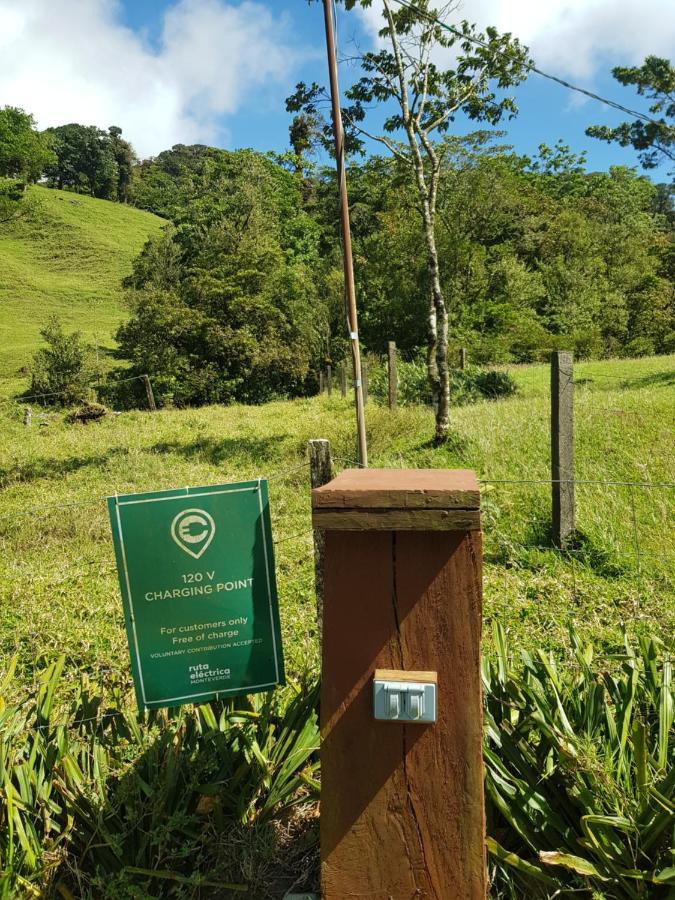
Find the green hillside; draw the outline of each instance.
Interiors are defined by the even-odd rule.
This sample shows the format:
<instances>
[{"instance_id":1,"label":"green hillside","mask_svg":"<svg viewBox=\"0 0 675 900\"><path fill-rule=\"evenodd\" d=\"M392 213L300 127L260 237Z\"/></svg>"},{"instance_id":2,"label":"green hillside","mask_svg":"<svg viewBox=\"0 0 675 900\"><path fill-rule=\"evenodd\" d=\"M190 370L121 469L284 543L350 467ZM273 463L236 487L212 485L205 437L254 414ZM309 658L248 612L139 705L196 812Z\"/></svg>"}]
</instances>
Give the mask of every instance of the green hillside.
<instances>
[{"instance_id":1,"label":"green hillside","mask_svg":"<svg viewBox=\"0 0 675 900\"><path fill-rule=\"evenodd\" d=\"M50 314L57 313L68 328L79 329L87 339L109 349L113 343L112 334L124 315L121 279L131 271L131 263L149 236L162 228L163 220L149 213L120 204L38 186L30 188L30 212L14 222L0 226L0 391L21 387L20 370L27 365L40 340L39 329Z\"/></svg>"}]
</instances>

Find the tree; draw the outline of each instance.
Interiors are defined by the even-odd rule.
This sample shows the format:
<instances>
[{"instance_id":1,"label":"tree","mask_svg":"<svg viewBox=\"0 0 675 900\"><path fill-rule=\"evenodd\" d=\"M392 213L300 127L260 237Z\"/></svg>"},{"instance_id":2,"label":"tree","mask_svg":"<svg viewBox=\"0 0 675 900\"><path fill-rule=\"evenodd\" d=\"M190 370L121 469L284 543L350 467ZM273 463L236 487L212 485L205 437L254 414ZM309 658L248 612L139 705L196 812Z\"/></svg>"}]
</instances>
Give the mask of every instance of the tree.
<instances>
[{"instance_id":1,"label":"tree","mask_svg":"<svg viewBox=\"0 0 675 900\"><path fill-rule=\"evenodd\" d=\"M654 169L665 159L675 163L675 66L667 59L651 55L647 57L641 67L615 67L612 71L614 78L625 86L635 86L639 95L647 97L651 102L649 112L654 116L660 116L659 120L645 121L637 119L631 122L625 122L615 127L594 125L588 128L585 134L609 142L615 142L624 147L631 146L638 151L644 169Z\"/></svg>"},{"instance_id":2,"label":"tree","mask_svg":"<svg viewBox=\"0 0 675 900\"><path fill-rule=\"evenodd\" d=\"M88 126L73 123L46 130L51 137L56 159L52 165L47 166L45 172L52 184L61 189L67 188L99 198L117 200L119 196L119 169L116 152L121 156L125 154L120 145L127 144L119 139L119 134L109 134L94 126Z\"/></svg>"},{"instance_id":3,"label":"tree","mask_svg":"<svg viewBox=\"0 0 675 900\"><path fill-rule=\"evenodd\" d=\"M83 341L79 332L66 334L58 317L52 315L40 332L47 346L40 349L34 354L31 375L31 385L28 395L44 394L43 401L50 405L68 406L85 400L89 392L89 383L93 375L91 350Z\"/></svg>"},{"instance_id":4,"label":"tree","mask_svg":"<svg viewBox=\"0 0 675 900\"><path fill-rule=\"evenodd\" d=\"M16 107L6 106L0 110L0 176L34 182L41 176L46 165L54 161L55 157L50 148L48 139L37 131L33 116Z\"/></svg>"},{"instance_id":5,"label":"tree","mask_svg":"<svg viewBox=\"0 0 675 900\"><path fill-rule=\"evenodd\" d=\"M117 168L117 194L116 199L120 202L125 203L129 201L131 195L134 167L137 162L137 158L131 143L122 138L122 129L117 126L109 126L108 131L110 144Z\"/></svg>"},{"instance_id":6,"label":"tree","mask_svg":"<svg viewBox=\"0 0 675 900\"><path fill-rule=\"evenodd\" d=\"M6 106L0 110L0 225L9 222L26 213L29 207L26 198L26 183L38 180L45 166L56 158L50 149L48 140L36 130L34 119L31 115L16 107Z\"/></svg>"},{"instance_id":7,"label":"tree","mask_svg":"<svg viewBox=\"0 0 675 900\"><path fill-rule=\"evenodd\" d=\"M54 151L57 157L54 165L47 167L46 173L54 185L60 189L69 188L78 192L109 200L114 198L117 175L117 165L106 133L92 125L80 125L72 123L48 129L48 133L52 136Z\"/></svg>"},{"instance_id":8,"label":"tree","mask_svg":"<svg viewBox=\"0 0 675 900\"><path fill-rule=\"evenodd\" d=\"M26 187L24 183L17 180L0 177L0 225L10 222L25 213L26 209L25 197Z\"/></svg>"},{"instance_id":9,"label":"tree","mask_svg":"<svg viewBox=\"0 0 675 900\"><path fill-rule=\"evenodd\" d=\"M436 240L441 267L441 286L449 309L449 359L456 359L458 346L468 347L471 361L487 363L540 359L540 348L569 347L581 356L669 351L675 320L672 266L674 235L661 207L655 211L656 189L647 177L626 167L614 167L609 173L584 171L580 158L563 145L542 148L534 159L518 156L511 149L487 138L494 132L482 131L461 138L446 136L443 143L444 159L438 188ZM406 359L416 359L425 342L424 320L427 303L426 246L416 215L417 191L403 163L392 157L369 156L362 164L351 164L348 171L360 336L367 350L384 354L388 341L393 339ZM340 246L336 211L334 169L325 169L313 175L308 209L322 228L321 254L338 270ZM344 330L342 314L333 320L332 348Z\"/></svg>"},{"instance_id":10,"label":"tree","mask_svg":"<svg viewBox=\"0 0 675 900\"><path fill-rule=\"evenodd\" d=\"M261 402L275 396L305 394L307 377L318 356L326 325L321 296L320 262L317 248L318 228L301 209L301 179L253 151L228 152L212 148L177 146L142 168L136 188L136 203L173 218L173 224L144 248L127 283L132 318L117 332L120 348L137 372L150 374L159 399L171 397L177 405L233 402Z\"/></svg>"},{"instance_id":11,"label":"tree","mask_svg":"<svg viewBox=\"0 0 675 900\"><path fill-rule=\"evenodd\" d=\"M426 248L426 273L428 297L426 320L427 342L427 365L436 418L435 441L446 441L449 431L448 308L442 287L441 270L436 239L438 190L444 155L443 145L434 142L434 136L443 135L460 112L473 120L497 124L505 114L514 115L517 111L512 97L498 97L496 90L507 89L524 79L528 60L526 49L508 34L500 36L493 27L483 34L465 20L450 29L441 24L456 8L452 2L435 9L430 0L420 0L414 5L394 9L392 0L382 0L384 26L380 32L383 47L357 56L363 75L345 94L351 105L342 112L350 147L362 147L365 138L379 142L404 166L414 183ZM325 91L317 85L298 85L295 95L287 100L287 110L314 116ZM367 109L375 104L385 104L386 117L381 133L365 129ZM344 0L347 8L371 6L372 0ZM452 62L444 68L435 61L441 57Z\"/></svg>"}]
</instances>

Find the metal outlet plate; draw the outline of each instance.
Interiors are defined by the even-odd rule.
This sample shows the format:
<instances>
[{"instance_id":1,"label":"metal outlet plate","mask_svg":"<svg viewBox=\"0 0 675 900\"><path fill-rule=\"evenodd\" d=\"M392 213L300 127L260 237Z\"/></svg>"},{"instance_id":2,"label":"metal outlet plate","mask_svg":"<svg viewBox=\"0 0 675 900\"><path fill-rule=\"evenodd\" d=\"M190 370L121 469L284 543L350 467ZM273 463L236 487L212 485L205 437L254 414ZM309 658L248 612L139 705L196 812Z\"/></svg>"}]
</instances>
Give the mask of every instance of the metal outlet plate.
<instances>
[{"instance_id":1,"label":"metal outlet plate","mask_svg":"<svg viewBox=\"0 0 675 900\"><path fill-rule=\"evenodd\" d=\"M374 679L373 687L374 716L376 720L409 722L414 723L431 723L436 721L436 683L429 683L393 681Z\"/></svg>"}]
</instances>

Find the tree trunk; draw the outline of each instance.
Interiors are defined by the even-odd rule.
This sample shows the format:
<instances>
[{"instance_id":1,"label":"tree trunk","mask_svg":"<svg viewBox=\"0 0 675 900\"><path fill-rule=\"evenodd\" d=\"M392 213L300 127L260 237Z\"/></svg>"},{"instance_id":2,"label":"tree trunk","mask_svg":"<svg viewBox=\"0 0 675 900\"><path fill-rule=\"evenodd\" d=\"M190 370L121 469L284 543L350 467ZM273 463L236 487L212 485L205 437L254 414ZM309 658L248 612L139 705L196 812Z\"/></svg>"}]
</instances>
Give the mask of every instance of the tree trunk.
<instances>
[{"instance_id":1,"label":"tree trunk","mask_svg":"<svg viewBox=\"0 0 675 900\"><path fill-rule=\"evenodd\" d=\"M440 404L441 386L438 369L437 360L437 319L436 306L433 291L429 291L429 303L427 325L427 351L426 355L427 367L427 374L432 394L432 401L435 418L437 415Z\"/></svg>"},{"instance_id":2,"label":"tree trunk","mask_svg":"<svg viewBox=\"0 0 675 900\"><path fill-rule=\"evenodd\" d=\"M427 358L428 375L431 386L435 417L435 444L443 443L447 440L449 431L449 369L447 359L448 318L446 305L441 286L433 216L431 210L425 210L425 235L428 251L428 272L431 284L430 297Z\"/></svg>"},{"instance_id":3,"label":"tree trunk","mask_svg":"<svg viewBox=\"0 0 675 900\"><path fill-rule=\"evenodd\" d=\"M443 443L448 439L449 431L449 408L450 404L448 354L447 340L448 336L448 320L447 311L444 300L441 294L440 302L437 307L438 331L436 355L437 359L438 379L440 387L439 396L439 403L436 413L436 420L435 443Z\"/></svg>"},{"instance_id":4,"label":"tree trunk","mask_svg":"<svg viewBox=\"0 0 675 900\"><path fill-rule=\"evenodd\" d=\"M447 360L447 343L448 323L447 310L441 286L435 235L435 221L437 190L440 171L440 162L427 134L422 128L420 111L413 115L409 104L404 64L389 0L382 0L389 27L389 34L393 49L400 88L400 100L403 124L407 135L412 156L411 160L415 173L421 205L428 254L427 267L430 284L430 298L427 334L427 367L435 413L435 443L442 443L447 440L449 429L449 376ZM418 137L424 149L431 170L429 184L426 176L424 159L418 141Z\"/></svg>"}]
</instances>

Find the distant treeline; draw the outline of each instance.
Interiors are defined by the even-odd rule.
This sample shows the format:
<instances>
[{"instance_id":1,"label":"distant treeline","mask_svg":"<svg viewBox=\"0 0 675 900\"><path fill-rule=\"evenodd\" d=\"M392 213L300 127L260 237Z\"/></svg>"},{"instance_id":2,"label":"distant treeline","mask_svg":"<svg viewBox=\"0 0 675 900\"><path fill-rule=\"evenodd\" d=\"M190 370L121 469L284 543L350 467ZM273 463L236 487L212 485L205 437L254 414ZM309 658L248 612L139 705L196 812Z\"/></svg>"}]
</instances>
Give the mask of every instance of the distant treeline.
<instances>
[{"instance_id":1,"label":"distant treeline","mask_svg":"<svg viewBox=\"0 0 675 900\"><path fill-rule=\"evenodd\" d=\"M343 358L347 351L335 178L331 168L299 171L249 151L227 152L204 147L177 147L138 167L133 202L171 220L175 225L146 247L129 282L134 313L119 335L122 348L139 369L150 356L153 373L174 384L178 398L191 402L230 398L256 400L278 393L304 393L317 366ZM451 317L451 345L467 347L474 362L533 360L542 348L571 347L580 355L639 355L675 351L675 215L671 191L624 167L605 173L585 173L580 160L563 147L543 148L535 161L516 156L509 148L492 147L484 134L460 140L446 140L446 162L440 188L438 242ZM382 353L392 339L408 359L420 355L425 344L427 304L426 258L413 185L395 161L374 157L349 169L349 181L361 339L368 350Z\"/></svg>"},{"instance_id":2,"label":"distant treeline","mask_svg":"<svg viewBox=\"0 0 675 900\"><path fill-rule=\"evenodd\" d=\"M332 168L312 165L302 158L179 145L140 163L117 127L102 131L73 124L38 134L27 116L18 149L10 153L11 129L20 134L21 117L9 108L0 112L0 177L32 180L134 204L170 220L163 234L147 243L127 282L131 315L117 335L121 350L139 373L150 373L159 396L184 404L238 400L251 402L312 391L317 370L328 362L337 363L347 351L336 184ZM450 346L466 346L475 362L528 361L543 348L569 347L581 356L638 355L675 351L675 210L672 185L657 185L627 166L589 174L582 159L564 146L542 147L534 160L495 143L495 135L481 133L442 140L444 164L439 187L437 241L450 317ZM409 360L425 352L428 308L427 260L415 187L397 160L373 156L349 167L349 182L361 339L367 350L381 353L392 339Z\"/></svg>"}]
</instances>

